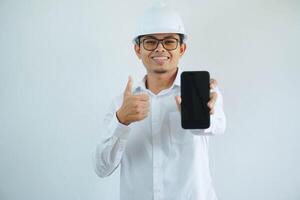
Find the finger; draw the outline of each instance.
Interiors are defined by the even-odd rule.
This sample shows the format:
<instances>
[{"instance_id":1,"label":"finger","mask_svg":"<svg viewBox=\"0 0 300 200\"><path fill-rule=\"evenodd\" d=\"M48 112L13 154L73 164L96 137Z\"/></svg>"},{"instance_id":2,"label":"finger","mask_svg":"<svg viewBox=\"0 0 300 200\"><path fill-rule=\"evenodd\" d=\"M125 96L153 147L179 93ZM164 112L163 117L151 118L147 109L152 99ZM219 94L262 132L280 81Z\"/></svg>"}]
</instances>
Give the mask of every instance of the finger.
<instances>
[{"instance_id":1,"label":"finger","mask_svg":"<svg viewBox=\"0 0 300 200\"><path fill-rule=\"evenodd\" d=\"M150 105L149 102L144 101L140 101L142 102L139 102L138 108L143 109L148 109Z\"/></svg>"},{"instance_id":2,"label":"finger","mask_svg":"<svg viewBox=\"0 0 300 200\"><path fill-rule=\"evenodd\" d=\"M147 116L149 112L149 109L145 109L140 113L144 116Z\"/></svg>"},{"instance_id":3,"label":"finger","mask_svg":"<svg viewBox=\"0 0 300 200\"><path fill-rule=\"evenodd\" d=\"M214 114L215 112L213 107L210 111L210 115Z\"/></svg>"},{"instance_id":4,"label":"finger","mask_svg":"<svg viewBox=\"0 0 300 200\"><path fill-rule=\"evenodd\" d=\"M147 117L149 112L149 110L143 110L145 111L136 112L130 115L130 116L133 120L138 121L143 119Z\"/></svg>"},{"instance_id":5,"label":"finger","mask_svg":"<svg viewBox=\"0 0 300 200\"><path fill-rule=\"evenodd\" d=\"M175 96L176 103L179 105L181 105L181 96Z\"/></svg>"},{"instance_id":6,"label":"finger","mask_svg":"<svg viewBox=\"0 0 300 200\"><path fill-rule=\"evenodd\" d=\"M175 100L177 105L178 110L181 111L181 97L179 96L175 96Z\"/></svg>"},{"instance_id":7,"label":"finger","mask_svg":"<svg viewBox=\"0 0 300 200\"><path fill-rule=\"evenodd\" d=\"M140 121L144 119L148 116L148 113L141 113L136 116L138 122L139 121Z\"/></svg>"},{"instance_id":8,"label":"finger","mask_svg":"<svg viewBox=\"0 0 300 200\"><path fill-rule=\"evenodd\" d=\"M208 103L207 104L210 109L212 109L214 106L217 99L217 93L216 92L212 92L211 94L210 92L210 99Z\"/></svg>"},{"instance_id":9,"label":"finger","mask_svg":"<svg viewBox=\"0 0 300 200\"><path fill-rule=\"evenodd\" d=\"M132 110L131 113L136 114L142 113L148 111L149 111L149 104L146 103L148 102L140 102L136 104Z\"/></svg>"},{"instance_id":10,"label":"finger","mask_svg":"<svg viewBox=\"0 0 300 200\"><path fill-rule=\"evenodd\" d=\"M132 81L133 83L132 78L130 75L128 78L128 81L124 92L124 96L128 96L132 95L132 83L133 85Z\"/></svg>"},{"instance_id":11,"label":"finger","mask_svg":"<svg viewBox=\"0 0 300 200\"><path fill-rule=\"evenodd\" d=\"M217 81L214 79L210 79L210 89L214 89L217 85Z\"/></svg>"},{"instance_id":12,"label":"finger","mask_svg":"<svg viewBox=\"0 0 300 200\"><path fill-rule=\"evenodd\" d=\"M135 95L136 99L140 101L149 101L149 97L146 93L142 93L142 94Z\"/></svg>"},{"instance_id":13,"label":"finger","mask_svg":"<svg viewBox=\"0 0 300 200\"><path fill-rule=\"evenodd\" d=\"M216 92L211 92L210 95L210 100L211 100L215 103L217 99L217 95L218 96Z\"/></svg>"}]
</instances>

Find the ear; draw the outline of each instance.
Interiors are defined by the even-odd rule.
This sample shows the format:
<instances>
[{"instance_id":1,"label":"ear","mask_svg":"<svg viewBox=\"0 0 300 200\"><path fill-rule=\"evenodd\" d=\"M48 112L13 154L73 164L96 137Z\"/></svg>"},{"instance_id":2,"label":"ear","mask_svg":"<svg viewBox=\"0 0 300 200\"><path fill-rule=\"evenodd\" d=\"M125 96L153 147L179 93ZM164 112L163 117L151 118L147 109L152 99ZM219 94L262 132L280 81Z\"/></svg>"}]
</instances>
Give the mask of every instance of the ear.
<instances>
[{"instance_id":1,"label":"ear","mask_svg":"<svg viewBox=\"0 0 300 200\"><path fill-rule=\"evenodd\" d=\"M135 43L134 48L135 52L138 58L141 59L141 50L140 45L136 44Z\"/></svg>"},{"instance_id":2,"label":"ear","mask_svg":"<svg viewBox=\"0 0 300 200\"><path fill-rule=\"evenodd\" d=\"M180 57L184 55L185 52L187 47L185 43L182 43L180 46L180 50L179 48L180 53Z\"/></svg>"}]
</instances>

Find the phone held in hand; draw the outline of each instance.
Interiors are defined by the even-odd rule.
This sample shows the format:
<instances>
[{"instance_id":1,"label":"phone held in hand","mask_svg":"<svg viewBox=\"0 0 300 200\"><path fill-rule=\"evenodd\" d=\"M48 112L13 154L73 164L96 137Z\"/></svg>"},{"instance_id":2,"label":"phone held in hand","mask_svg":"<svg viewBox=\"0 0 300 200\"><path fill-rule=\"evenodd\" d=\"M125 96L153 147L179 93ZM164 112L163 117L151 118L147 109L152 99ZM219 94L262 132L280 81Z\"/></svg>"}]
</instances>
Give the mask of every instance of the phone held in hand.
<instances>
[{"instance_id":1,"label":"phone held in hand","mask_svg":"<svg viewBox=\"0 0 300 200\"><path fill-rule=\"evenodd\" d=\"M181 73L181 100L182 98L181 107L181 122L182 128L187 129L204 129L209 128L210 124L210 110L207 104L209 102L210 90L210 76L209 72L205 71L186 71Z\"/></svg>"}]
</instances>

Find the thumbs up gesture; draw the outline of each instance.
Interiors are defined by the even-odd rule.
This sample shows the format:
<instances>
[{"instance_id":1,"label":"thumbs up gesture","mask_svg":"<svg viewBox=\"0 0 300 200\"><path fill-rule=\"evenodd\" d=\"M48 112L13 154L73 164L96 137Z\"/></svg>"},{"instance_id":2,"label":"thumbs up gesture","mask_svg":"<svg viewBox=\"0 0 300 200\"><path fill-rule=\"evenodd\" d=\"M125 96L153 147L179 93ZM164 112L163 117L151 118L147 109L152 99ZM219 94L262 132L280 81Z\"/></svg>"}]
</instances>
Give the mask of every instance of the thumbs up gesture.
<instances>
[{"instance_id":1,"label":"thumbs up gesture","mask_svg":"<svg viewBox=\"0 0 300 200\"><path fill-rule=\"evenodd\" d=\"M143 94L135 95L132 92L132 79L133 78L129 77L124 93L122 106L120 108L117 112L116 114L119 121L121 123L125 125L128 125L133 122L139 121L147 117L149 110L149 98L147 94Z\"/></svg>"}]
</instances>

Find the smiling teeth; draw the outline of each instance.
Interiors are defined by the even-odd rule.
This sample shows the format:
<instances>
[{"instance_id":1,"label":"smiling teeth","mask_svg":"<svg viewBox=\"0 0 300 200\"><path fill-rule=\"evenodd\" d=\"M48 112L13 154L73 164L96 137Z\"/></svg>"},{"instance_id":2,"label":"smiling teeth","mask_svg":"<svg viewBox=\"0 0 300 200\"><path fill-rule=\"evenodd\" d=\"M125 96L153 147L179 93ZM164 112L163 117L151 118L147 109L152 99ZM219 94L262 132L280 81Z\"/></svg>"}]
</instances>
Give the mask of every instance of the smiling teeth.
<instances>
[{"instance_id":1,"label":"smiling teeth","mask_svg":"<svg viewBox=\"0 0 300 200\"><path fill-rule=\"evenodd\" d=\"M167 57L153 57L153 59L158 60L167 60L169 58Z\"/></svg>"}]
</instances>

